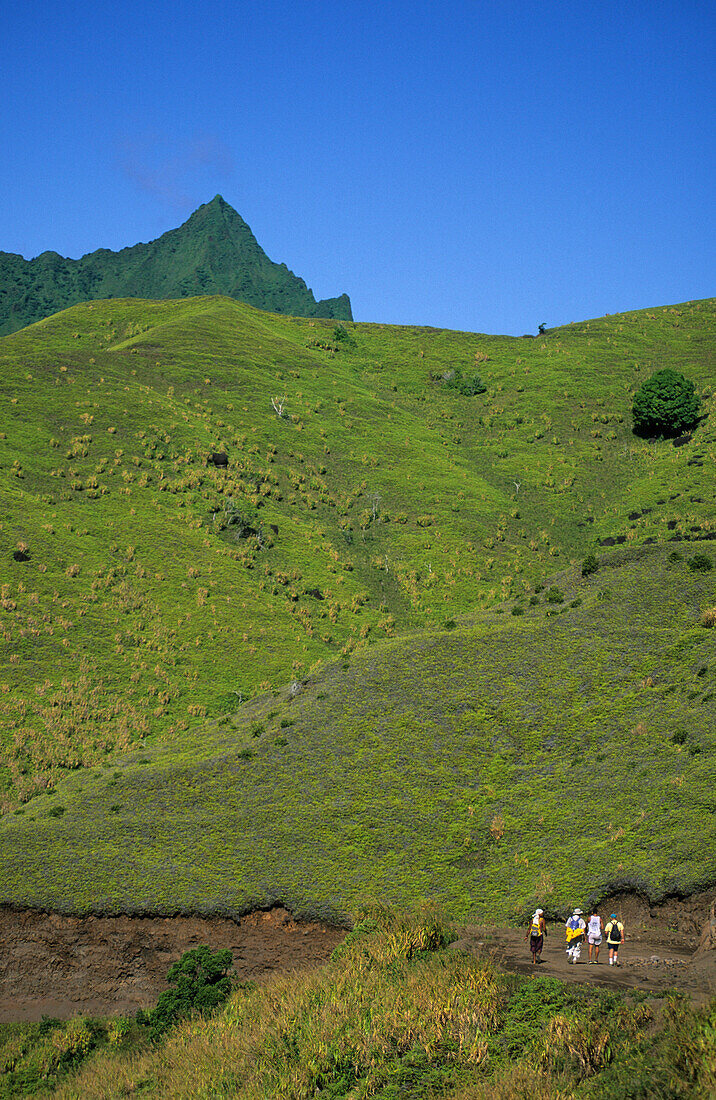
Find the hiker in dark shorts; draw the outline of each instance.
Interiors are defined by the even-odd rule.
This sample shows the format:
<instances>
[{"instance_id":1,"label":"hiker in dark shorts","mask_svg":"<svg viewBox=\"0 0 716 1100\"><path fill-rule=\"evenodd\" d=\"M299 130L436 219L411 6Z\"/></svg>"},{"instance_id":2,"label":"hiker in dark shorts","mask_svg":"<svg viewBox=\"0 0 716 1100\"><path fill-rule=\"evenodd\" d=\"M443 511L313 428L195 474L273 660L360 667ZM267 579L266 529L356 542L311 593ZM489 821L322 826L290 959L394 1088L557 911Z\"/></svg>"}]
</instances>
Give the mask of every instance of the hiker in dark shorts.
<instances>
[{"instance_id":1,"label":"hiker in dark shorts","mask_svg":"<svg viewBox=\"0 0 716 1100\"><path fill-rule=\"evenodd\" d=\"M529 939L533 965L542 962L541 956L546 932L546 923L544 918L542 908L537 908L529 925L525 939Z\"/></svg>"},{"instance_id":2,"label":"hiker in dark shorts","mask_svg":"<svg viewBox=\"0 0 716 1100\"><path fill-rule=\"evenodd\" d=\"M612 913L609 921L605 927L606 938L609 951L609 965L619 966L618 955L619 948L625 939L624 932L624 926L617 918L616 914Z\"/></svg>"}]
</instances>

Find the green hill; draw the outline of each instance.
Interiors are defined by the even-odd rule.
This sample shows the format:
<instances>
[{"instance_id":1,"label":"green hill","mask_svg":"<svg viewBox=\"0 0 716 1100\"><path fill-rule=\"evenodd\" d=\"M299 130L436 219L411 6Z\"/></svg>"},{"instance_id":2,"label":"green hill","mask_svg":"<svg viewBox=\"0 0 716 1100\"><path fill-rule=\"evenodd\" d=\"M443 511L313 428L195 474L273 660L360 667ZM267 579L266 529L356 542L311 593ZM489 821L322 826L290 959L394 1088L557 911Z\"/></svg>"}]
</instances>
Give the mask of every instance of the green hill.
<instances>
[{"instance_id":1,"label":"green hill","mask_svg":"<svg viewBox=\"0 0 716 1100\"><path fill-rule=\"evenodd\" d=\"M152 242L137 244L117 252L102 248L75 261L47 251L29 262L19 255L0 252L0 335L10 333L77 303L89 300L130 297L156 299L188 298L195 295L224 294L265 310L301 316L352 320L350 300L347 295L317 301L309 288L283 264L273 263L264 253L250 229L237 212L218 195L209 203L199 207L183 225Z\"/></svg>"},{"instance_id":2,"label":"green hill","mask_svg":"<svg viewBox=\"0 0 716 1100\"><path fill-rule=\"evenodd\" d=\"M0 673L0 718L3 724L2 900L61 908L239 910L277 897L304 911L343 912L368 894L397 901L437 894L455 915L509 916L539 897L556 906L622 880L655 895L713 880L714 667L712 637L700 620L714 604L714 426L707 414L685 447L635 438L629 421L633 392L658 367L671 366L693 379L709 414L716 308L714 300L602 318L529 339L281 317L221 297L169 302L119 301L85 303L0 341L0 380L6 412L0 440L3 664ZM453 384L478 370L486 390L469 397ZM582 579L581 563L590 550L600 559L598 572ZM226 451L228 467L207 466L208 454Z\"/></svg>"}]
</instances>

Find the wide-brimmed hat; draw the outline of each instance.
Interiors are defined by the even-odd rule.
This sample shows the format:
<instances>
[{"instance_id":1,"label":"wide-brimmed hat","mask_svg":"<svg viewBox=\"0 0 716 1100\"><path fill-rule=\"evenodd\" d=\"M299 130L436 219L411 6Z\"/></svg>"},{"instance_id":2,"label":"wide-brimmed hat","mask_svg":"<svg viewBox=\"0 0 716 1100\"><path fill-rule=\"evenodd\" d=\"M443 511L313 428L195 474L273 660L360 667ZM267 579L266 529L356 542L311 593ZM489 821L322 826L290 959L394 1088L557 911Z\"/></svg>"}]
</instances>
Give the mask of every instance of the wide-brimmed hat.
<instances>
[{"instance_id":1,"label":"wide-brimmed hat","mask_svg":"<svg viewBox=\"0 0 716 1100\"><path fill-rule=\"evenodd\" d=\"M573 911L573 915L582 915L582 912L584 912L580 909L578 908Z\"/></svg>"}]
</instances>

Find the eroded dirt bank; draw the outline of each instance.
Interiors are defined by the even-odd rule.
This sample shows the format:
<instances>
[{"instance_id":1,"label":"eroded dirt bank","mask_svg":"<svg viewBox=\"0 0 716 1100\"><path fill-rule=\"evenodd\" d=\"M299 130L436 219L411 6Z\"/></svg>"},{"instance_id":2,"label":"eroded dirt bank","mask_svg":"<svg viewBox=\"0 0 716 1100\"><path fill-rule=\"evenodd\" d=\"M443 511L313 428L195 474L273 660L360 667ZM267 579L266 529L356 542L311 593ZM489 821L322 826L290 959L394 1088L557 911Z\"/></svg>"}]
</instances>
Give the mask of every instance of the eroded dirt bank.
<instances>
[{"instance_id":1,"label":"eroded dirt bank","mask_svg":"<svg viewBox=\"0 0 716 1100\"><path fill-rule=\"evenodd\" d=\"M346 931L320 922L297 922L285 908L250 913L237 922L229 919L190 917L76 917L0 908L0 1021L40 1019L44 1015L66 1018L82 1013L101 1016L132 1014L139 1008L153 1005L164 987L167 969L184 951L201 944L232 950L237 977L258 980L275 970L289 970L323 963ZM716 888L654 906L637 894L623 894L609 898L597 909L606 919L613 910L625 924L626 941L620 952L620 968L609 968L604 945L598 966L588 966L586 949L578 966L568 964L564 948L564 926L559 921L550 923L541 967L532 967L523 929L465 926L453 948L491 957L502 969L554 975L564 981L637 988L656 994L677 987L701 1002L716 994Z\"/></svg>"},{"instance_id":2,"label":"eroded dirt bank","mask_svg":"<svg viewBox=\"0 0 716 1100\"><path fill-rule=\"evenodd\" d=\"M104 1016L130 1014L153 1004L166 985L165 978L169 966L187 950L205 943L215 950L226 947L233 951L234 967L239 978L259 980L269 972L316 965L326 960L334 947L345 935L345 930L317 922L297 922L286 909L278 908L250 913L237 922L229 919L190 917L74 917L0 908L0 1022L39 1019L44 1015L66 1018L80 1013Z\"/></svg>"}]
</instances>

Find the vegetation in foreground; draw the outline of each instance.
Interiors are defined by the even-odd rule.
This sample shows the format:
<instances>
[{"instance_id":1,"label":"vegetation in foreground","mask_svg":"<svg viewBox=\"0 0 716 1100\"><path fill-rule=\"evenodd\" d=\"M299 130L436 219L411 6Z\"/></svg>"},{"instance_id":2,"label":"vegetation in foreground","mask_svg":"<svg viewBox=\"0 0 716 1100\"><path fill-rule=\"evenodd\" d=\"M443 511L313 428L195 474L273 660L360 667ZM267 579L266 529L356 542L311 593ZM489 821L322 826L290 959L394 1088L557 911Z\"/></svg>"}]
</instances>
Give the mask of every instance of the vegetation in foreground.
<instances>
[{"instance_id":1,"label":"vegetation in foreground","mask_svg":"<svg viewBox=\"0 0 716 1100\"><path fill-rule=\"evenodd\" d=\"M68 1100L108 1100L115 1097L235 1097L247 1100L345 1100L449 1097L453 1100L495 1100L519 1097L541 1100L669 1100L712 1097L716 1085L716 1002L699 1012L677 994L657 1002L583 986L567 987L550 977L520 978L500 973L483 961L448 950L449 931L430 913L409 917L376 909L364 915L325 967L310 973L273 977L263 986L237 989L223 1009L181 1023L152 1044L139 1025L121 1020L102 1022L83 1019L6 1027L0 1032L1 1096L53 1095Z\"/></svg>"}]
</instances>

